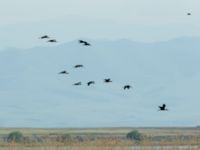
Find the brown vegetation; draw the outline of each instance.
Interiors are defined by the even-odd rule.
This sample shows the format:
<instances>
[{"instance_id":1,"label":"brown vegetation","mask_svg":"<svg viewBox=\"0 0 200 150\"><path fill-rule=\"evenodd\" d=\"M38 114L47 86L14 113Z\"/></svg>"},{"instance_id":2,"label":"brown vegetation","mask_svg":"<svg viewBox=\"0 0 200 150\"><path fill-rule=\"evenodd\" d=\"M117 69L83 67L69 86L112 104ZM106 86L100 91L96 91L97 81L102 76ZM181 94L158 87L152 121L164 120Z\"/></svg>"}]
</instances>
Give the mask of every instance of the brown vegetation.
<instances>
[{"instance_id":1,"label":"brown vegetation","mask_svg":"<svg viewBox=\"0 0 200 150\"><path fill-rule=\"evenodd\" d=\"M139 149L137 150L144 149L151 150L158 149L162 150L166 149L170 150L188 150L199 149L200 145L200 130L197 128L140 128L134 129L139 131L143 136L142 140L127 139L126 135L134 128L115 128L113 129L52 129L6 129L7 130L0 129L0 144L1 150L76 150L109 150L113 150L115 149L120 150ZM19 131L23 133L23 140L19 142L13 141L8 141L7 136L9 132L14 131ZM7 133L4 132L7 131Z\"/></svg>"}]
</instances>

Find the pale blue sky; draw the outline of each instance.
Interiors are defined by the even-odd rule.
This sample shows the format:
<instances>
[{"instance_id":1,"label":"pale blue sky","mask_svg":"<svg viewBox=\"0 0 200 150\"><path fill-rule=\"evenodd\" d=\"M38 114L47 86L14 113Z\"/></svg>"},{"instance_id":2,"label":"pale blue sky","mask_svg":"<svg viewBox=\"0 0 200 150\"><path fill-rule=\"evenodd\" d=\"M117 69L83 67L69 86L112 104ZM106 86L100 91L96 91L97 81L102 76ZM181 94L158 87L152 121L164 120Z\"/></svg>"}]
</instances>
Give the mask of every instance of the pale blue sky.
<instances>
[{"instance_id":1,"label":"pale blue sky","mask_svg":"<svg viewBox=\"0 0 200 150\"><path fill-rule=\"evenodd\" d=\"M192 126L199 125L200 121L196 119L200 115L199 105L200 73L199 68L200 58L200 19L200 0L0 0L0 51L0 65L0 87L1 103L0 126L7 127L25 126L30 127L66 127L111 126ZM58 40L58 44L49 43L38 38L47 33L49 36ZM92 43L92 47L83 47L75 40L86 39ZM162 113L157 111L159 105L166 103L170 111ZM58 72L65 69L70 72L69 76L58 76ZM123 91L122 86L129 83L134 87L129 91ZM73 66L80 63L85 65L83 70L74 70ZM114 83L107 85L103 84L103 78L111 78ZM93 80L97 83L91 88L85 85L89 80ZM73 88L72 83L83 81L83 86ZM145 42L155 42L157 43L136 43L129 40ZM14 47L14 49L4 50L9 47ZM129 39L125 40L111 41L118 39ZM158 42L163 40L171 40L166 42ZM20 48L27 48L23 52ZM188 16L189 11L192 15ZM52 45L56 47L47 47Z\"/></svg>"},{"instance_id":2,"label":"pale blue sky","mask_svg":"<svg viewBox=\"0 0 200 150\"><path fill-rule=\"evenodd\" d=\"M199 18L200 12L199 8L200 4L200 0L169 0L165 1L159 0L16 0L0 0L0 42L4 44L0 45L0 49L10 47L32 47L41 45L38 41L30 40L43 34L49 34L53 36L56 36L61 43L77 39L83 37L93 39L103 38L104 39L130 39L135 41L150 42L166 40L186 36L200 36L200 22ZM186 16L187 12L191 12L192 16ZM79 31L78 27L84 28Z\"/></svg>"},{"instance_id":3,"label":"pale blue sky","mask_svg":"<svg viewBox=\"0 0 200 150\"><path fill-rule=\"evenodd\" d=\"M188 22L185 17L185 13L192 12L193 14L189 22L195 25L200 25L200 21L196 18L200 13L199 7L200 5L200 0L170 0L166 1L154 0L16 0L18 1L10 0L0 0L0 16L1 20L0 24L8 24L13 23L28 22L39 21L58 17L62 17L68 15L79 15L107 19L120 23L124 23L135 24L135 23L142 24L156 24L177 22L178 23L182 22L187 24Z\"/></svg>"}]
</instances>

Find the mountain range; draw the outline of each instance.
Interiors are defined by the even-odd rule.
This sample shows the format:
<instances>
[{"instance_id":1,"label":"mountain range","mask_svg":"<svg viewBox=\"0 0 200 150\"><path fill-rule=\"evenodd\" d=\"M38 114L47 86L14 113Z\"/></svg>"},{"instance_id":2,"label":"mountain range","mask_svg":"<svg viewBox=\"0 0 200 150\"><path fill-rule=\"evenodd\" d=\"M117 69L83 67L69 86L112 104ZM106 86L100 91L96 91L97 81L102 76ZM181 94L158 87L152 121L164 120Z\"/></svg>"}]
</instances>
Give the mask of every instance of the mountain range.
<instances>
[{"instance_id":1,"label":"mountain range","mask_svg":"<svg viewBox=\"0 0 200 150\"><path fill-rule=\"evenodd\" d=\"M44 46L22 49L9 48L0 52L0 118L0 126L3 127L120 127L143 126L195 126L200 124L198 119L200 112L199 106L200 104L200 96L199 92L200 86L200 71L199 67L200 61L200 38L196 37L184 37L167 41L150 43L141 43L128 40L96 40L86 39L93 45L89 47L82 46L76 41L54 45L48 46L44 41ZM168 106L169 112L158 112L158 106L164 103ZM123 90L123 85L130 84L133 88L129 90ZM86 83L91 80L95 80L96 84L88 87ZM113 82L107 84L102 81L106 78L111 78ZM66 75L57 74L62 70L66 70L70 73ZM83 64L84 68L72 68L78 64ZM82 82L82 86L72 86L76 82Z\"/></svg>"}]
</instances>

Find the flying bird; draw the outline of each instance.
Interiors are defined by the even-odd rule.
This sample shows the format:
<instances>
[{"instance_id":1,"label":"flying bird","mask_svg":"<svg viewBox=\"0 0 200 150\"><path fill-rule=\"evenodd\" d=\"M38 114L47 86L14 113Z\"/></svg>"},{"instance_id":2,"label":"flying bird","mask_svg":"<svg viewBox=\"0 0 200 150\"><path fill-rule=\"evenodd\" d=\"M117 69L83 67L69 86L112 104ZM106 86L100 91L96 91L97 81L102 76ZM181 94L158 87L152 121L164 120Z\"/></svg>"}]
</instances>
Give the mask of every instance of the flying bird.
<instances>
[{"instance_id":1,"label":"flying bird","mask_svg":"<svg viewBox=\"0 0 200 150\"><path fill-rule=\"evenodd\" d=\"M123 87L125 91L127 88L128 90L133 87L129 85L126 85Z\"/></svg>"},{"instance_id":2,"label":"flying bird","mask_svg":"<svg viewBox=\"0 0 200 150\"><path fill-rule=\"evenodd\" d=\"M82 83L81 82L77 82L77 83L72 84L76 86L82 85Z\"/></svg>"},{"instance_id":3,"label":"flying bird","mask_svg":"<svg viewBox=\"0 0 200 150\"><path fill-rule=\"evenodd\" d=\"M157 106L159 107L159 111L168 111L168 109L166 109L166 104L161 105L163 106Z\"/></svg>"},{"instance_id":4,"label":"flying bird","mask_svg":"<svg viewBox=\"0 0 200 150\"><path fill-rule=\"evenodd\" d=\"M46 39L51 38L47 35L43 35L45 36L40 37L40 39Z\"/></svg>"},{"instance_id":5,"label":"flying bird","mask_svg":"<svg viewBox=\"0 0 200 150\"><path fill-rule=\"evenodd\" d=\"M91 46L91 44L86 41L80 40L79 39L79 43L84 45L85 46Z\"/></svg>"},{"instance_id":6,"label":"flying bird","mask_svg":"<svg viewBox=\"0 0 200 150\"><path fill-rule=\"evenodd\" d=\"M70 74L65 70L60 72L58 73L60 74Z\"/></svg>"},{"instance_id":7,"label":"flying bird","mask_svg":"<svg viewBox=\"0 0 200 150\"><path fill-rule=\"evenodd\" d=\"M192 15L190 14L192 13L187 13L188 16Z\"/></svg>"},{"instance_id":8,"label":"flying bird","mask_svg":"<svg viewBox=\"0 0 200 150\"><path fill-rule=\"evenodd\" d=\"M104 79L104 82L107 83L112 82L110 78L106 79Z\"/></svg>"},{"instance_id":9,"label":"flying bird","mask_svg":"<svg viewBox=\"0 0 200 150\"><path fill-rule=\"evenodd\" d=\"M85 43L87 41L79 40L79 43Z\"/></svg>"},{"instance_id":10,"label":"flying bird","mask_svg":"<svg viewBox=\"0 0 200 150\"><path fill-rule=\"evenodd\" d=\"M86 43L85 41L84 46L91 46L91 44L87 42Z\"/></svg>"},{"instance_id":11,"label":"flying bird","mask_svg":"<svg viewBox=\"0 0 200 150\"><path fill-rule=\"evenodd\" d=\"M47 42L54 43L58 42L54 39L50 39L52 40L48 40Z\"/></svg>"},{"instance_id":12,"label":"flying bird","mask_svg":"<svg viewBox=\"0 0 200 150\"><path fill-rule=\"evenodd\" d=\"M92 84L95 84L95 81L90 81L86 84L89 86Z\"/></svg>"},{"instance_id":13,"label":"flying bird","mask_svg":"<svg viewBox=\"0 0 200 150\"><path fill-rule=\"evenodd\" d=\"M85 67L81 64L77 64L79 65L75 65L74 68L78 68Z\"/></svg>"}]
</instances>

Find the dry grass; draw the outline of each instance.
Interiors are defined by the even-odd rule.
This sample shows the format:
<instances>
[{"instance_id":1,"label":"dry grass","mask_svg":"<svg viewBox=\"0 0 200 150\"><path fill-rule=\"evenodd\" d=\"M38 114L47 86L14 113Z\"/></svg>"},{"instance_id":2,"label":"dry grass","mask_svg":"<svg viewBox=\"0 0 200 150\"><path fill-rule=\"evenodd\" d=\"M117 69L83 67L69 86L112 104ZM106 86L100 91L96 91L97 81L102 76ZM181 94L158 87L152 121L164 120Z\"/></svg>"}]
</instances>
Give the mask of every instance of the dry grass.
<instances>
[{"instance_id":1,"label":"dry grass","mask_svg":"<svg viewBox=\"0 0 200 150\"><path fill-rule=\"evenodd\" d=\"M133 130L137 130L142 133L146 135L150 135L155 136L155 135L160 136L165 136L170 135L168 136L175 135L200 135L200 129L198 128L177 128L174 127L170 128L49 128L45 129L41 128L0 128L0 135L4 135L9 133L13 131L20 131L25 135L37 134L39 135L58 134L68 133L71 134L79 134L77 135L84 134L107 134L120 135L124 135Z\"/></svg>"},{"instance_id":2,"label":"dry grass","mask_svg":"<svg viewBox=\"0 0 200 150\"><path fill-rule=\"evenodd\" d=\"M13 131L21 131L24 135L29 136L36 135L41 137L44 139L50 139L59 135L66 133L68 133L74 137L79 136L85 137L81 140L70 140L63 142L52 140L45 140L41 142L36 142L30 141L32 142L16 143L14 142L10 143L4 142L0 142L0 150L200 150L200 130L196 128L135 128L140 132L144 134L145 136L144 140L138 142L127 140L124 136L130 131L134 129L132 128L114 128L104 129L98 128L100 129L0 129L0 136L5 135ZM92 137L94 138L87 138Z\"/></svg>"},{"instance_id":3,"label":"dry grass","mask_svg":"<svg viewBox=\"0 0 200 150\"><path fill-rule=\"evenodd\" d=\"M73 143L69 144L53 143L47 143L43 145L32 145L26 146L21 144L11 143L5 147L1 147L0 149L3 150L198 150L200 147L200 143L197 145L189 145L181 146L178 140L173 143L175 144L170 146L164 145L163 145L160 143L155 144L151 143L151 144L145 141L144 141L141 143L135 143L131 141L125 140L125 141L120 140L104 139L102 140L89 141Z\"/></svg>"}]
</instances>

